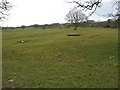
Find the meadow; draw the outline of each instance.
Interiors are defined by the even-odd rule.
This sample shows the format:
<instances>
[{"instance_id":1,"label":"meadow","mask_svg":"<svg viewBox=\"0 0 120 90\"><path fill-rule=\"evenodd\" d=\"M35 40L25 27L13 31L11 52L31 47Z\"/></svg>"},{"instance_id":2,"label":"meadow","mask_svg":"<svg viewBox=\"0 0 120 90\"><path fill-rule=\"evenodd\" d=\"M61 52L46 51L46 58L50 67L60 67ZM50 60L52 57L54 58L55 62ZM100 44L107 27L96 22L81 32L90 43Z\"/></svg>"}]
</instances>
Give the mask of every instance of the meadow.
<instances>
[{"instance_id":1,"label":"meadow","mask_svg":"<svg viewBox=\"0 0 120 90\"><path fill-rule=\"evenodd\" d=\"M3 88L13 87L9 84L9 80L13 80L13 86L16 88L117 88L118 86L118 30L113 28L78 28L78 30L74 30L71 28L66 28L62 29L58 28L44 29L35 29L29 28L31 29L23 29L25 30L19 29L3 30L2 33L2 80ZM80 36L68 36L68 34L80 34ZM26 41L23 43L19 42L21 41Z\"/></svg>"}]
</instances>

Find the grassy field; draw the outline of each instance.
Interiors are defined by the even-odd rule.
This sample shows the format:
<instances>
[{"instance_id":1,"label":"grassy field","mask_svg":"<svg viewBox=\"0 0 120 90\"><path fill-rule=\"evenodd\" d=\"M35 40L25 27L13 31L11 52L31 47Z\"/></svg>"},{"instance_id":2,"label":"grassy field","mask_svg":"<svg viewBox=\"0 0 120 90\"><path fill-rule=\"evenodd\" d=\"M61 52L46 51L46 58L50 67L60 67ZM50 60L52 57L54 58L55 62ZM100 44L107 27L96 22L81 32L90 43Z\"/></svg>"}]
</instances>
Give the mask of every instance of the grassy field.
<instances>
[{"instance_id":1,"label":"grassy field","mask_svg":"<svg viewBox=\"0 0 120 90\"><path fill-rule=\"evenodd\" d=\"M74 31L74 30L70 28L68 29L45 29L41 30L37 29L27 29L21 30L23 29L15 30L3 30L3 54L2 65L3 63L2 69L3 87L12 87L10 83L7 81L11 80L15 80L13 82L15 88L117 88L118 86L118 30L116 29L98 28L79 28L78 30ZM71 33L76 33L82 35L80 36L66 36L69 34L73 34ZM19 43L19 41L27 41L24 43Z\"/></svg>"}]
</instances>

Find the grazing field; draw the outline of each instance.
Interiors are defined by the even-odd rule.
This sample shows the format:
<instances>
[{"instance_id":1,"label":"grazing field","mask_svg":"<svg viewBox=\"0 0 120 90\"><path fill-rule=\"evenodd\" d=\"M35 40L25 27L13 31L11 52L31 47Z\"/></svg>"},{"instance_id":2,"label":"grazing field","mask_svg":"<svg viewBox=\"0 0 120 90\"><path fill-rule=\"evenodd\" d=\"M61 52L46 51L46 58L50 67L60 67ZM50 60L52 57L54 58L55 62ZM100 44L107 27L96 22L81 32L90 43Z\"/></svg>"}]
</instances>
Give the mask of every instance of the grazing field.
<instances>
[{"instance_id":1,"label":"grazing field","mask_svg":"<svg viewBox=\"0 0 120 90\"><path fill-rule=\"evenodd\" d=\"M98 28L79 28L78 30L74 30L70 28L64 29L59 29L55 28L53 29L27 29L21 30L23 29L16 30L18 29L8 30L3 30L3 44L2 69L3 87L7 87L24 88L117 88L118 86L118 30L116 29ZM80 36L66 36L69 34L80 34ZM9 80L13 80L12 84L10 84Z\"/></svg>"}]
</instances>

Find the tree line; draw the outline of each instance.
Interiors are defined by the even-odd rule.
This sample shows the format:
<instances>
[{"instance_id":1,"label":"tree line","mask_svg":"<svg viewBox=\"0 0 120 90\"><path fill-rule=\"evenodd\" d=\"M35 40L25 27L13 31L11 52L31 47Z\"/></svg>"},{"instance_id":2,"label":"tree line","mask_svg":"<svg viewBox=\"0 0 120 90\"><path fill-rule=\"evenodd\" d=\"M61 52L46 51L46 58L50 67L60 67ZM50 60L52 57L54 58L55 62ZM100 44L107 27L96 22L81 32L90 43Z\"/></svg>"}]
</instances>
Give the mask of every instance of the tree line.
<instances>
[{"instance_id":1,"label":"tree line","mask_svg":"<svg viewBox=\"0 0 120 90\"><path fill-rule=\"evenodd\" d=\"M2 27L3 31L5 29L22 29L23 30L28 28L37 29L43 29L46 30L44 29L55 28L61 28L59 29L66 28L71 28L75 29L75 25L74 24L76 23L66 23L62 24L58 23L54 23L52 24L46 24L42 25L36 24L27 26L23 25L18 27ZM95 27L110 28L118 28L118 24L117 20L109 19L106 21L99 21L97 22L93 20L89 20L81 22L79 22L77 23L77 27Z\"/></svg>"}]
</instances>

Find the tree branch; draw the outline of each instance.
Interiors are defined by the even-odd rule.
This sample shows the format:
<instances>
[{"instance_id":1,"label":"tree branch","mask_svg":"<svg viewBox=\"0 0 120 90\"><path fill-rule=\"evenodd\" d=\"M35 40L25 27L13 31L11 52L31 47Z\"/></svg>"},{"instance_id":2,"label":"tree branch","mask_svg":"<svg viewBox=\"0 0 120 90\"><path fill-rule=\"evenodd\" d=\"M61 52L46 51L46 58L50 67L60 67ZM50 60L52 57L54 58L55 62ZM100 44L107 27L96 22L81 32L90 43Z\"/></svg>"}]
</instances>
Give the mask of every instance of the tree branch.
<instances>
[{"instance_id":1,"label":"tree branch","mask_svg":"<svg viewBox=\"0 0 120 90\"><path fill-rule=\"evenodd\" d=\"M8 0L2 0L2 2L0 2L0 21L2 18L3 20L5 16L6 18L7 14L8 16L7 11L9 11L12 7L9 2L6 1Z\"/></svg>"},{"instance_id":2,"label":"tree branch","mask_svg":"<svg viewBox=\"0 0 120 90\"><path fill-rule=\"evenodd\" d=\"M96 11L97 7L99 7L99 4L103 1L101 0L89 0L91 1L87 1L82 4L80 3L82 2L73 1L68 3L75 3L77 6L73 8L70 12L71 12L76 9L80 7L81 8L81 12L82 11L86 10L84 11L90 10L94 10L90 13L89 17L90 16ZM95 8L94 9L94 7L95 7Z\"/></svg>"}]
</instances>

